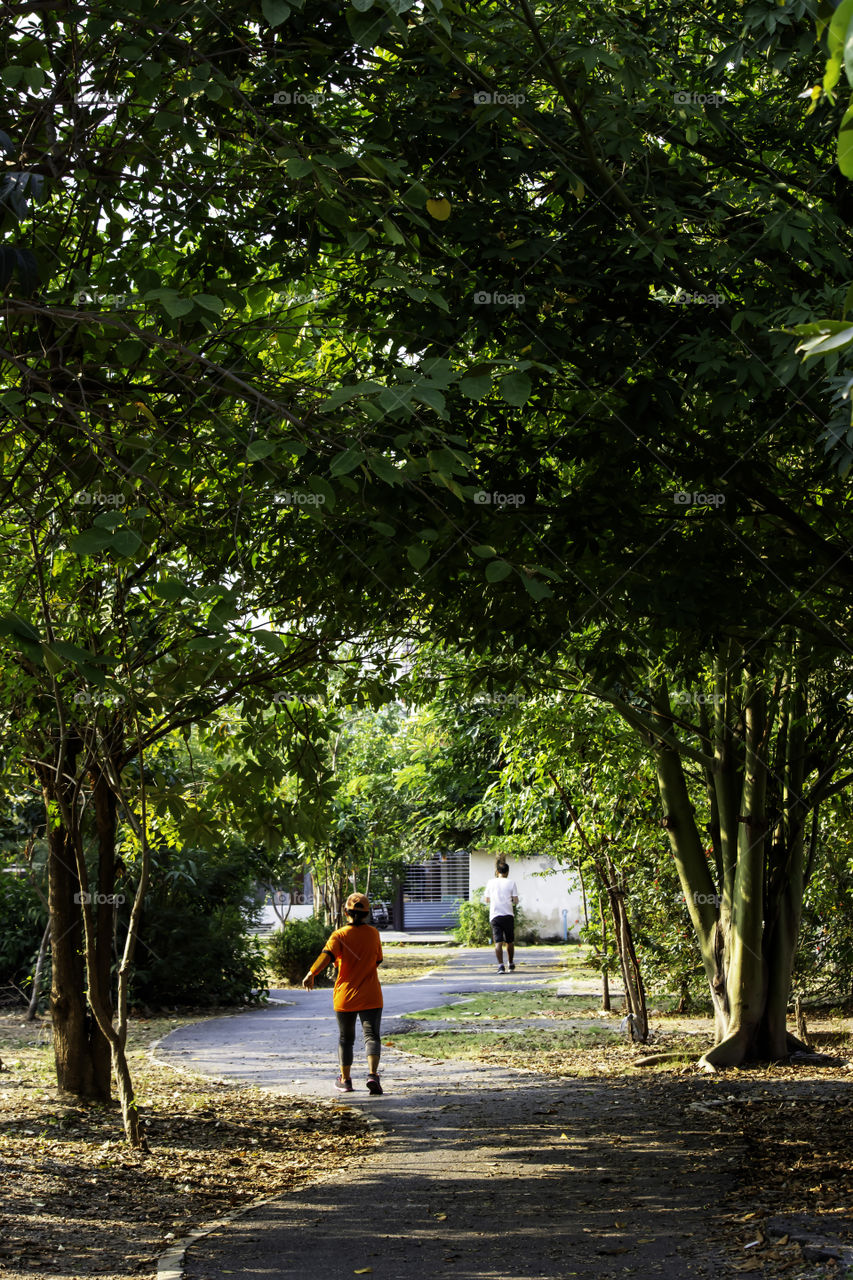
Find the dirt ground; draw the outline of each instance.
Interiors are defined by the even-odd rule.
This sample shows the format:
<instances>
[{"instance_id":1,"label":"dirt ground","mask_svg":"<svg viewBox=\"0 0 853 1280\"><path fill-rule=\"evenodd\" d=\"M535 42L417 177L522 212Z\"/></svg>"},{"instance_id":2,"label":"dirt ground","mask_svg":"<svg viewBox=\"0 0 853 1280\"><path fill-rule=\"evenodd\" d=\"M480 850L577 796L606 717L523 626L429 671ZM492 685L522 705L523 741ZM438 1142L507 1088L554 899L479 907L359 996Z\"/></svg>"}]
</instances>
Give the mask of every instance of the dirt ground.
<instances>
[{"instance_id":1,"label":"dirt ground","mask_svg":"<svg viewBox=\"0 0 853 1280\"><path fill-rule=\"evenodd\" d=\"M135 1021L130 1036L130 1058L150 1152L133 1151L125 1144L118 1105L83 1107L57 1091L47 1023L23 1024L21 1012L6 1013L0 1019L0 1274L6 1280L32 1280L33 1274L64 1280L98 1276L110 1280L126 1280L156 1273L157 1259L172 1240L238 1206L299 1187L339 1166L348 1137L358 1128L357 1117L335 1100L320 1102L283 1098L179 1073L149 1059L148 1050L161 1036L192 1017Z\"/></svg>"}]
</instances>

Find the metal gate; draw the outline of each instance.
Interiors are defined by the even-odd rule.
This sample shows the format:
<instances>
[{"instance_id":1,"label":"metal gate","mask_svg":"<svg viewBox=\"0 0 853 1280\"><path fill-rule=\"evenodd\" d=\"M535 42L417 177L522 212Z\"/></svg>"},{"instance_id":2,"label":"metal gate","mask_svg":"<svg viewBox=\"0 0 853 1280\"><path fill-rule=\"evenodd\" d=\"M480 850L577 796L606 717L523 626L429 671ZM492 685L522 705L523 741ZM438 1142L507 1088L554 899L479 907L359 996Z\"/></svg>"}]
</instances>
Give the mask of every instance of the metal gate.
<instances>
[{"instance_id":1,"label":"metal gate","mask_svg":"<svg viewBox=\"0 0 853 1280\"><path fill-rule=\"evenodd\" d=\"M403 928L407 930L416 929L450 929L458 924L460 902L469 900L469 854L467 850L446 853L437 853L426 862L406 867L403 889Z\"/></svg>"}]
</instances>

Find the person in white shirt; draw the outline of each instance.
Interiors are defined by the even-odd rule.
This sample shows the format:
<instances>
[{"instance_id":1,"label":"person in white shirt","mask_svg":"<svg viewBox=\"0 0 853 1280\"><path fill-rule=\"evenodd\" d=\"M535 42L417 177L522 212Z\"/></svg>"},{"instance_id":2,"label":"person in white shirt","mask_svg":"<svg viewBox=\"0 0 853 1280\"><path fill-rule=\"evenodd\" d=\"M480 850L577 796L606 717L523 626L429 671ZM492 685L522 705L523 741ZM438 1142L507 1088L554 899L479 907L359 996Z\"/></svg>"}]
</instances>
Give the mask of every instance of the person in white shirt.
<instances>
[{"instance_id":1,"label":"person in white shirt","mask_svg":"<svg viewBox=\"0 0 853 1280\"><path fill-rule=\"evenodd\" d=\"M484 901L489 904L489 916L499 973L506 972L503 960L503 946L506 942L509 971L514 971L514 908L518 901L518 892L516 882L508 879L509 871L508 863L501 861L496 864L497 875L487 883L484 895Z\"/></svg>"}]
</instances>

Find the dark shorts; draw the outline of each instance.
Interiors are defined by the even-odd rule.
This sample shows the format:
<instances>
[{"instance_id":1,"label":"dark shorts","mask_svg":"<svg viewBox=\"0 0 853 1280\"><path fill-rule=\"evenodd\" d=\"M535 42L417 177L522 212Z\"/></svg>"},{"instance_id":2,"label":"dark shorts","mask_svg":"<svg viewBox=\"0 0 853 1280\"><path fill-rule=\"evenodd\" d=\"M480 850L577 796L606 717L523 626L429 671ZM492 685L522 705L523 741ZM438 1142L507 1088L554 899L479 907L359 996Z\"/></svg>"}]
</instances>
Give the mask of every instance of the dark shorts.
<instances>
[{"instance_id":1,"label":"dark shorts","mask_svg":"<svg viewBox=\"0 0 853 1280\"><path fill-rule=\"evenodd\" d=\"M504 916L496 916L490 921L493 939L495 944L504 943L514 943L514 915L508 915Z\"/></svg>"}]
</instances>

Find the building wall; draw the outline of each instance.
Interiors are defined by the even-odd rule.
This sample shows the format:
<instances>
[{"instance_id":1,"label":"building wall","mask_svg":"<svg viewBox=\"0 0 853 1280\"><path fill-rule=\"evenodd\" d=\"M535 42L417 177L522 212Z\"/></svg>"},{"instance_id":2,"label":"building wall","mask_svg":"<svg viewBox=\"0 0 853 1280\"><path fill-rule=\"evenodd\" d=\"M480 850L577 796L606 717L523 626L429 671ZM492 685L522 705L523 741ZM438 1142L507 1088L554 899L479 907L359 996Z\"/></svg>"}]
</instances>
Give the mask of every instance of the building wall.
<instances>
[{"instance_id":1,"label":"building wall","mask_svg":"<svg viewBox=\"0 0 853 1280\"><path fill-rule=\"evenodd\" d=\"M583 921L582 897L575 872L571 868L559 867L556 859L548 855L538 855L534 857L509 859L509 878L516 881L519 892L519 904L543 938L563 936L563 911L567 911L568 936L577 941ZM484 887L495 873L495 856L493 852L471 851L469 896L473 898L476 889Z\"/></svg>"}]
</instances>

